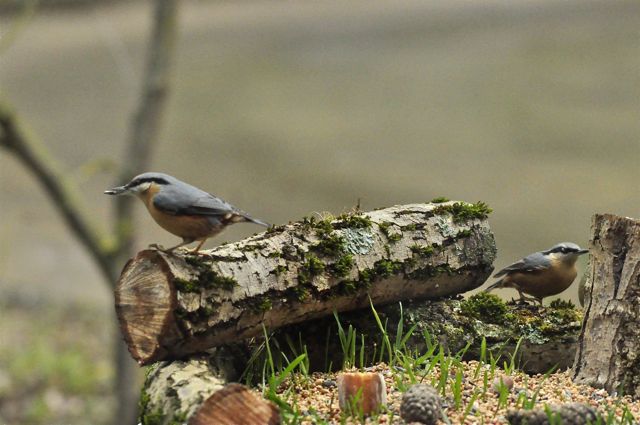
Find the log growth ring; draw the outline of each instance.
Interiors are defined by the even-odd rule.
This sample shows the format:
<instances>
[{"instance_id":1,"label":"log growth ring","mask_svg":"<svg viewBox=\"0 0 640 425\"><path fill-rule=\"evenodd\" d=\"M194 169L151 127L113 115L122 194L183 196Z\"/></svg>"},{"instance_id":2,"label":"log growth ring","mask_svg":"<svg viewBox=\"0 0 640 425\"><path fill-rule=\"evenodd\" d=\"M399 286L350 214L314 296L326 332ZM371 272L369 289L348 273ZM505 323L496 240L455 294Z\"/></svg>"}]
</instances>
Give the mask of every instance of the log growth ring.
<instances>
[{"instance_id":1,"label":"log growth ring","mask_svg":"<svg viewBox=\"0 0 640 425\"><path fill-rule=\"evenodd\" d=\"M173 277L170 268L160 253L152 250L144 250L126 264L116 286L115 295L116 313L124 339L133 358L141 365L152 363L157 359L162 358L166 352L158 337L162 335L173 335L175 332L167 332L167 327L176 327L173 313L176 303L176 292L172 286Z\"/></svg>"}]
</instances>

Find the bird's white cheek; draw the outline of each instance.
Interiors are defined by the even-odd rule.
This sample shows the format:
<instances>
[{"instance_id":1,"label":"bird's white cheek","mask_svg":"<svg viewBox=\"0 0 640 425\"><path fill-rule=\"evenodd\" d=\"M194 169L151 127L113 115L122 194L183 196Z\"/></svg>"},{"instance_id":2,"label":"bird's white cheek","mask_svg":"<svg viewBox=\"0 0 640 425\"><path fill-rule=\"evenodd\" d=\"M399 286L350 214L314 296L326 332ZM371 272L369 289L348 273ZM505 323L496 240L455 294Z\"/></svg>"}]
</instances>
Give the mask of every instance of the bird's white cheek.
<instances>
[{"instance_id":1,"label":"bird's white cheek","mask_svg":"<svg viewBox=\"0 0 640 425\"><path fill-rule=\"evenodd\" d=\"M131 192L137 195L142 193L149 189L151 183L143 183L131 189Z\"/></svg>"}]
</instances>

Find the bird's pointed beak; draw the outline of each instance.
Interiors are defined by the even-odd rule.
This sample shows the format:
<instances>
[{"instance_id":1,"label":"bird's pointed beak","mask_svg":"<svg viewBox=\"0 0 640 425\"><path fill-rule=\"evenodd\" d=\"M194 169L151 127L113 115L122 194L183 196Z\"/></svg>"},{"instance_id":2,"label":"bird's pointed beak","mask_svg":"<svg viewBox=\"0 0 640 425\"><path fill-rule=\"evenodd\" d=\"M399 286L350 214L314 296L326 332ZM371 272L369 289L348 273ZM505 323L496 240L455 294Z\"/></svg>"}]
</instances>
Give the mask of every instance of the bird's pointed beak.
<instances>
[{"instance_id":1,"label":"bird's pointed beak","mask_svg":"<svg viewBox=\"0 0 640 425\"><path fill-rule=\"evenodd\" d=\"M579 256L580 255L588 253L590 251L587 249L583 249L579 251L578 252Z\"/></svg>"},{"instance_id":2,"label":"bird's pointed beak","mask_svg":"<svg viewBox=\"0 0 640 425\"><path fill-rule=\"evenodd\" d=\"M104 191L104 194L111 195L119 195L124 194L128 192L128 188L125 186L121 186L117 187Z\"/></svg>"}]
</instances>

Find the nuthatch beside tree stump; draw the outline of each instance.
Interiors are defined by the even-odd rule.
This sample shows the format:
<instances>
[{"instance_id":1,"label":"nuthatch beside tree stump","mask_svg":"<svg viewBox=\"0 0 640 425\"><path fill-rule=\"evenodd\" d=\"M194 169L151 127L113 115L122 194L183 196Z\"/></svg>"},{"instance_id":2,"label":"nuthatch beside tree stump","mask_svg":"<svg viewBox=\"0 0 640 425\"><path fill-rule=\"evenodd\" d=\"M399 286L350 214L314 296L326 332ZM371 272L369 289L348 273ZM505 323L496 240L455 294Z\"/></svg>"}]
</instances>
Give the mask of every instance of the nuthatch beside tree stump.
<instances>
[{"instance_id":1,"label":"nuthatch beside tree stump","mask_svg":"<svg viewBox=\"0 0 640 425\"><path fill-rule=\"evenodd\" d=\"M496 273L494 277L504 277L490 286L485 291L487 292L497 288L512 288L517 290L521 300L526 300L525 294L530 295L541 304L543 298L561 293L569 287L577 276L576 262L580 255L587 253L588 249L581 249L576 243L564 242L558 244L547 250L537 252L529 255Z\"/></svg>"}]
</instances>

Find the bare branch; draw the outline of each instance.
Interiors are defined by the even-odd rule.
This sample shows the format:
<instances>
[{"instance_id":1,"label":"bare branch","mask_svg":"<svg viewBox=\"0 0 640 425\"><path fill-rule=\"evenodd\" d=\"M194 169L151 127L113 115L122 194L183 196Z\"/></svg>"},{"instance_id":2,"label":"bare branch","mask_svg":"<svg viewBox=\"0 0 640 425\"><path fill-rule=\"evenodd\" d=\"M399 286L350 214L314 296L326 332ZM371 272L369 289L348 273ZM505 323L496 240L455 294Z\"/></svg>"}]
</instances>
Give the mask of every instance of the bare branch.
<instances>
[{"instance_id":1,"label":"bare branch","mask_svg":"<svg viewBox=\"0 0 640 425\"><path fill-rule=\"evenodd\" d=\"M113 260L106 248L102 246L101 241L106 239L99 232L90 225L90 221L77 195L78 191L74 183L65 177L50 154L34 135L20 122L10 106L5 103L0 103L0 145L16 156L35 176L62 216L73 233L88 250L103 274L110 282L114 282L117 277L117 270L113 265Z\"/></svg>"},{"instance_id":2,"label":"bare branch","mask_svg":"<svg viewBox=\"0 0 640 425\"><path fill-rule=\"evenodd\" d=\"M157 141L170 83L170 75L171 65L174 59L175 43L177 28L177 0L156 0L153 27L150 43L147 50L148 55L138 108L131 123L130 136L127 144L117 184L122 184L130 179L136 174L147 169L151 158L151 150ZM128 258L131 254L133 238L131 219L132 199L127 197L121 197L117 199L115 228L119 244L119 258Z\"/></svg>"}]
</instances>

